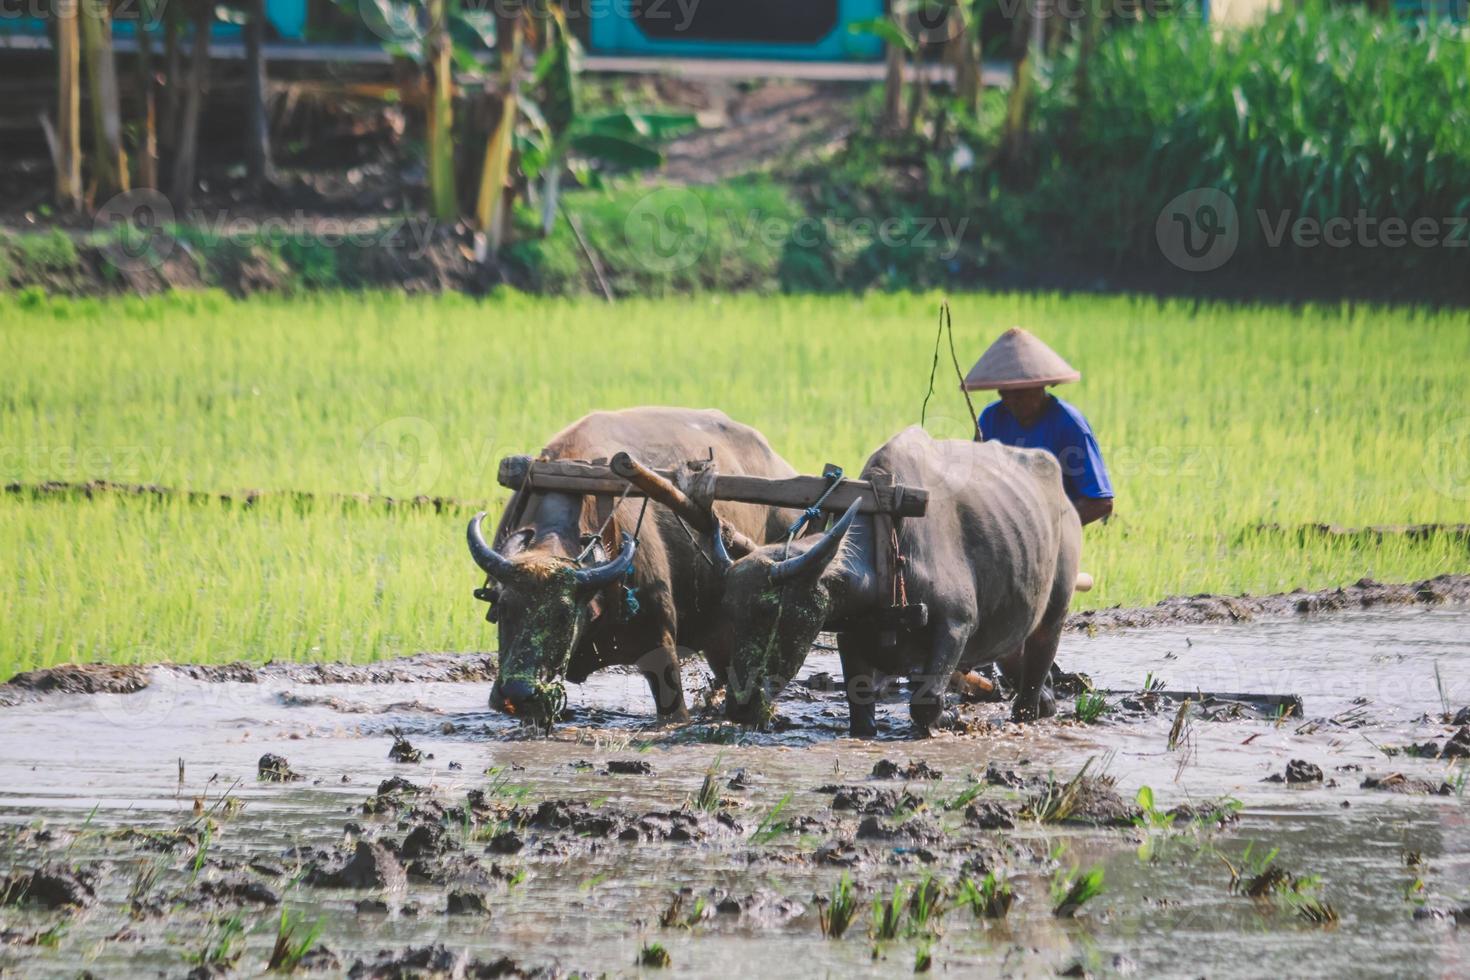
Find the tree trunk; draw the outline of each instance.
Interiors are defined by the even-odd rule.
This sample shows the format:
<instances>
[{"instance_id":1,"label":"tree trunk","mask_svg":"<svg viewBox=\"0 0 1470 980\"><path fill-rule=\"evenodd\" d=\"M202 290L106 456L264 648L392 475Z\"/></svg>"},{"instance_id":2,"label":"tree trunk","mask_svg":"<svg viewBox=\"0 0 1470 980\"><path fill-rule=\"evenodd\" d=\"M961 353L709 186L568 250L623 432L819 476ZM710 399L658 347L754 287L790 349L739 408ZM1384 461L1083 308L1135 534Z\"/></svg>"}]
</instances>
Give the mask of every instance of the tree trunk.
<instances>
[{"instance_id":1,"label":"tree trunk","mask_svg":"<svg viewBox=\"0 0 1470 980\"><path fill-rule=\"evenodd\" d=\"M268 79L266 62L263 51L266 29L264 0L247 0L247 21L244 32L246 59L246 142L247 175L252 192L259 193L263 185L274 180L267 108Z\"/></svg>"},{"instance_id":2,"label":"tree trunk","mask_svg":"<svg viewBox=\"0 0 1470 980\"><path fill-rule=\"evenodd\" d=\"M164 54L163 99L160 124L161 153L171 162L177 145L179 108L179 92L182 87L183 71L179 37L181 18L178 5L171 5L163 9L165 31Z\"/></svg>"},{"instance_id":3,"label":"tree trunk","mask_svg":"<svg viewBox=\"0 0 1470 980\"><path fill-rule=\"evenodd\" d=\"M195 188L199 123L207 91L209 72L210 31L213 21L213 5L207 0L196 0L193 9L193 47L189 77L181 108L173 164L170 194L174 207L181 211L190 205Z\"/></svg>"},{"instance_id":4,"label":"tree trunk","mask_svg":"<svg viewBox=\"0 0 1470 980\"><path fill-rule=\"evenodd\" d=\"M154 79L152 40L141 19L137 23L138 58L137 67L140 98L143 106L143 129L138 164L138 187L157 189L159 185L156 98Z\"/></svg>"},{"instance_id":5,"label":"tree trunk","mask_svg":"<svg viewBox=\"0 0 1470 980\"><path fill-rule=\"evenodd\" d=\"M973 16L966 5L957 4L948 15L954 20L949 48L949 58L955 71L955 93L960 102L972 115L978 112L983 80L981 74L981 58L979 50L979 18Z\"/></svg>"},{"instance_id":6,"label":"tree trunk","mask_svg":"<svg viewBox=\"0 0 1470 980\"><path fill-rule=\"evenodd\" d=\"M491 251L498 251L508 238L510 209L505 191L509 182L515 124L518 112L518 80L524 25L519 6L506 4L503 9L497 5L497 45L500 63L498 100L499 114L487 143L476 206L476 224L486 233Z\"/></svg>"},{"instance_id":7,"label":"tree trunk","mask_svg":"<svg viewBox=\"0 0 1470 980\"><path fill-rule=\"evenodd\" d=\"M80 72L78 18L78 0L59 0L56 7L58 68L58 130L56 171L56 198L58 206L65 211L81 210L83 200L81 173L80 125Z\"/></svg>"},{"instance_id":8,"label":"tree trunk","mask_svg":"<svg viewBox=\"0 0 1470 980\"><path fill-rule=\"evenodd\" d=\"M104 200L129 189L129 178L126 156L123 147L118 84L112 45L110 12L105 4L91 0L83 0L79 18L91 109L93 169L98 199Z\"/></svg>"},{"instance_id":9,"label":"tree trunk","mask_svg":"<svg viewBox=\"0 0 1470 980\"><path fill-rule=\"evenodd\" d=\"M428 117L428 169L430 212L435 221L447 224L454 222L458 216L452 141L452 111L453 85L450 44L447 21L447 0L429 0L428 11L430 22L426 39L431 75L430 107Z\"/></svg>"},{"instance_id":10,"label":"tree trunk","mask_svg":"<svg viewBox=\"0 0 1470 980\"><path fill-rule=\"evenodd\" d=\"M905 52L898 44L889 43L886 47L884 85L883 93L884 99L882 126L888 132L895 133L901 130L903 125L902 103L904 83Z\"/></svg>"},{"instance_id":11,"label":"tree trunk","mask_svg":"<svg viewBox=\"0 0 1470 980\"><path fill-rule=\"evenodd\" d=\"M1032 83L1033 60L1035 53L1032 49L1034 40L1017 51L1012 88L1008 97L1002 140L1001 156L1004 169L1008 176L1014 178L1019 174L1028 149L1029 137L1030 98ZM1032 25L1017 24L1019 37L1026 38L1028 33L1024 28ZM1022 4L1020 18L1026 18L1032 16L1027 5Z\"/></svg>"}]
</instances>

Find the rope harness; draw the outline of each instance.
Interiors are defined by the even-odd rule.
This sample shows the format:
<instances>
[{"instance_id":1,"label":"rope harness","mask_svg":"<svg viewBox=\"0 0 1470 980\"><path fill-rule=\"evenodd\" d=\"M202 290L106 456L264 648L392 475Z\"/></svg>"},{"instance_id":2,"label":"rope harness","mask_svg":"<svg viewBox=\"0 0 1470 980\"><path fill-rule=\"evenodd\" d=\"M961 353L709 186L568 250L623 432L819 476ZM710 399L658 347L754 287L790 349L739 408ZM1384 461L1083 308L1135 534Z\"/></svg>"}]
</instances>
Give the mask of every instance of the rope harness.
<instances>
[{"instance_id":1,"label":"rope harness","mask_svg":"<svg viewBox=\"0 0 1470 980\"><path fill-rule=\"evenodd\" d=\"M957 357L953 335L952 323L949 304L946 300L941 303L939 325L937 330L928 389L921 407L921 428L925 423L928 404L933 394L940 354L940 344L947 331L950 352L960 389L966 403L970 421L974 428L974 441L983 441L978 417L968 391L964 386L964 375Z\"/></svg>"},{"instance_id":2,"label":"rope harness","mask_svg":"<svg viewBox=\"0 0 1470 980\"><path fill-rule=\"evenodd\" d=\"M789 555L789 548L796 535L809 524L819 520L822 515L821 506L844 480L843 469L839 466L832 466L823 474L830 482L825 490L813 504L805 509L799 517L788 527L782 555L784 561Z\"/></svg>"}]
</instances>

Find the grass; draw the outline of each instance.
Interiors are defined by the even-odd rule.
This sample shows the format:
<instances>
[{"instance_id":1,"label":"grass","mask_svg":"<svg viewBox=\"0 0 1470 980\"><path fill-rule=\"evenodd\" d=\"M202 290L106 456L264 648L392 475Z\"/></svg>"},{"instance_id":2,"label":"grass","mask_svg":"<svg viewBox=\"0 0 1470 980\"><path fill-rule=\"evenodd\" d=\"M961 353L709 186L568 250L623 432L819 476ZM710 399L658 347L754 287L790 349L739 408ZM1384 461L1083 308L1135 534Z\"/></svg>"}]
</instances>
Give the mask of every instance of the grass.
<instances>
[{"instance_id":1,"label":"grass","mask_svg":"<svg viewBox=\"0 0 1470 980\"><path fill-rule=\"evenodd\" d=\"M822 934L828 938L841 939L851 925L856 916L858 906L852 881L845 871L839 881L834 885L829 901L819 908L819 922Z\"/></svg>"},{"instance_id":2,"label":"grass","mask_svg":"<svg viewBox=\"0 0 1470 980\"><path fill-rule=\"evenodd\" d=\"M1075 868L1059 870L1052 881L1051 892L1054 915L1059 918L1073 918L1084 904L1101 894L1103 890L1104 870L1100 864L1084 870Z\"/></svg>"},{"instance_id":3,"label":"grass","mask_svg":"<svg viewBox=\"0 0 1470 980\"><path fill-rule=\"evenodd\" d=\"M303 920L299 917L293 918L289 911L282 910L277 934L266 970L293 973L315 945L322 931L322 920L318 919L303 930Z\"/></svg>"},{"instance_id":4,"label":"grass","mask_svg":"<svg viewBox=\"0 0 1470 980\"><path fill-rule=\"evenodd\" d=\"M1075 702L1074 711L1075 716L1078 721L1085 724L1092 724L1097 722L1109 707L1106 698L1102 693L1091 690L1084 690L1078 694Z\"/></svg>"},{"instance_id":5,"label":"grass","mask_svg":"<svg viewBox=\"0 0 1470 980\"><path fill-rule=\"evenodd\" d=\"M957 904L970 908L976 918L1006 918L1014 901L1013 887L1004 876L999 876L993 871L988 871L978 885L971 878L962 878L958 886L956 896Z\"/></svg>"},{"instance_id":6,"label":"grass","mask_svg":"<svg viewBox=\"0 0 1470 980\"><path fill-rule=\"evenodd\" d=\"M500 295L488 300L323 294L238 301L203 293L100 301L0 297L0 482L112 480L214 491L261 489L451 497L498 512L507 496L494 482L500 456L537 450L557 430L589 409L645 404L715 405L761 429L796 468L813 473L830 460L856 473L869 451L917 417L928 377L936 296L731 297L606 303ZM1397 582L1470 568L1464 545L1448 538L1364 540L1254 532L1257 525L1324 521L1347 525L1461 521L1470 487L1461 367L1470 355L1463 315L1408 308L1239 306L1047 295L955 296L957 341L967 361L1012 322L1031 326L1086 373L1061 393L1087 413L1100 437L1119 497L1116 519L1087 529L1083 565L1099 582L1077 607L1150 603L1173 593L1259 593L1347 584L1364 575ZM69 661L367 660L425 650L493 650L494 634L470 593L481 581L461 543L469 508L393 508L331 500L272 499L254 505L106 496L80 499L0 494L0 546L12 562L0 585L0 674ZM966 436L963 402L944 384L930 408L931 432Z\"/></svg>"}]
</instances>

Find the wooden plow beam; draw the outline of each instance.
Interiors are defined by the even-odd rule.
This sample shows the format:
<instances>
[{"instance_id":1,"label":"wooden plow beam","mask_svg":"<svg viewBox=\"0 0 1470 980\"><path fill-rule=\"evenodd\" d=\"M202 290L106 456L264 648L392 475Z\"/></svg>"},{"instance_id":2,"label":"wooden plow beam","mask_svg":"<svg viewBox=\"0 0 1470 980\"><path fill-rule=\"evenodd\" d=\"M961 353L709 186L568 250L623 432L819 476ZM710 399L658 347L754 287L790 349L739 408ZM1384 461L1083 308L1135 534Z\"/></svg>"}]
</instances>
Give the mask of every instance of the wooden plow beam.
<instances>
[{"instance_id":1,"label":"wooden plow beam","mask_svg":"<svg viewBox=\"0 0 1470 980\"><path fill-rule=\"evenodd\" d=\"M620 467L631 476L638 468L673 486L674 471L648 469L624 452L610 461L536 460L524 455L504 457L499 464L498 483L508 489L519 490L529 478L532 487L545 491L598 495L620 495L626 490L630 496L645 496L644 489L615 471ZM827 490L830 481L818 476L799 476L781 479L716 473L712 482L714 500L801 509L813 506ZM845 479L820 505L822 512L841 513L856 500L862 513L886 514L895 517L921 517L926 512L929 498L928 490L896 484ZM665 503L663 496L654 492L653 498Z\"/></svg>"}]
</instances>

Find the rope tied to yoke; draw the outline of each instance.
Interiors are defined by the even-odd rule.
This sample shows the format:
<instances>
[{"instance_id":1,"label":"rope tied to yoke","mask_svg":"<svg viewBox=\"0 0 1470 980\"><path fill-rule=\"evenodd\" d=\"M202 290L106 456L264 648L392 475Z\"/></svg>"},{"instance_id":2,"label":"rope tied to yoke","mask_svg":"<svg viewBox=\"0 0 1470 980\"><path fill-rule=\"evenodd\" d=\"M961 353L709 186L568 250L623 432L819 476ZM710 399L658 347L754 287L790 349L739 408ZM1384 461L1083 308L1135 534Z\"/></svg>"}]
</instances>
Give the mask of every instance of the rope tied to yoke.
<instances>
[{"instance_id":1,"label":"rope tied to yoke","mask_svg":"<svg viewBox=\"0 0 1470 980\"><path fill-rule=\"evenodd\" d=\"M798 518L788 527L783 552L783 560L789 556L789 548L796 535L809 524L820 519L822 515L821 506L844 480L843 468L834 465L827 475L830 481L826 489L813 504L806 508Z\"/></svg>"},{"instance_id":2,"label":"rope tied to yoke","mask_svg":"<svg viewBox=\"0 0 1470 980\"><path fill-rule=\"evenodd\" d=\"M927 407L933 394L940 354L940 344L947 331L950 354L959 383L959 387L966 403L970 421L974 428L974 441L983 441L978 417L968 391L964 385L964 375L958 360L954 341L950 308L947 299L941 302L939 324L935 341L928 390L921 406L921 427L926 423Z\"/></svg>"}]
</instances>

